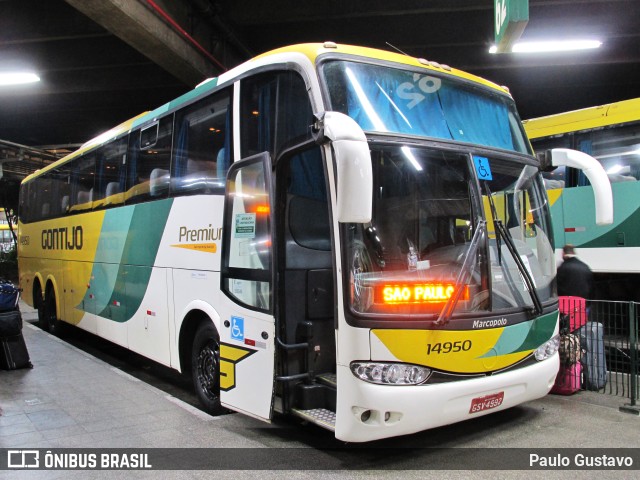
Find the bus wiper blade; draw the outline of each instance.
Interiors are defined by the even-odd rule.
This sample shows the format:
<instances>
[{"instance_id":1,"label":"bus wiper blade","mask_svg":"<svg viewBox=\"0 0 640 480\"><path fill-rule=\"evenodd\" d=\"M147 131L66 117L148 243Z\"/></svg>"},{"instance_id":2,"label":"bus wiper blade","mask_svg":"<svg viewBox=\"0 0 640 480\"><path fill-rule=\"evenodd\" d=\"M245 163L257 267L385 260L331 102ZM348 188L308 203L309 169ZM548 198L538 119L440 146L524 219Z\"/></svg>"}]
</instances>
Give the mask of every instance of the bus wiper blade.
<instances>
[{"instance_id":1,"label":"bus wiper blade","mask_svg":"<svg viewBox=\"0 0 640 480\"><path fill-rule=\"evenodd\" d=\"M494 225L494 230L496 234L496 240L498 255L498 265L502 267L501 240L501 233L496 226L496 222L499 222L497 213L491 191L487 181L485 181L484 184L490 206L490 208Z\"/></svg>"},{"instance_id":2,"label":"bus wiper blade","mask_svg":"<svg viewBox=\"0 0 640 480\"><path fill-rule=\"evenodd\" d=\"M542 314L542 305L530 273L525 266L516 248L510 233L504 226L502 222L498 217L490 188L486 180L484 184L490 205L493 219L494 227L496 234L496 241L498 253L498 264L502 266L501 259L501 245L500 238L503 239L522 276L526 286L534 304L535 313Z\"/></svg>"},{"instance_id":3,"label":"bus wiper blade","mask_svg":"<svg viewBox=\"0 0 640 480\"><path fill-rule=\"evenodd\" d=\"M435 323L436 325L441 326L446 325L449 321L458 302L462 293L463 285L466 285L468 279L473 269L471 264L475 261L478 248L481 242L482 235L486 232L486 220L480 220L477 227L459 273L456 280L453 294L449 299L441 311L439 316Z\"/></svg>"},{"instance_id":4,"label":"bus wiper blade","mask_svg":"<svg viewBox=\"0 0 640 480\"><path fill-rule=\"evenodd\" d=\"M500 230L500 235L504 238L505 243L515 262L533 301L536 314L542 314L542 305L534 283L528 270L525 266L513 242L511 235L500 220L494 219L495 224L497 220L496 230Z\"/></svg>"}]
</instances>

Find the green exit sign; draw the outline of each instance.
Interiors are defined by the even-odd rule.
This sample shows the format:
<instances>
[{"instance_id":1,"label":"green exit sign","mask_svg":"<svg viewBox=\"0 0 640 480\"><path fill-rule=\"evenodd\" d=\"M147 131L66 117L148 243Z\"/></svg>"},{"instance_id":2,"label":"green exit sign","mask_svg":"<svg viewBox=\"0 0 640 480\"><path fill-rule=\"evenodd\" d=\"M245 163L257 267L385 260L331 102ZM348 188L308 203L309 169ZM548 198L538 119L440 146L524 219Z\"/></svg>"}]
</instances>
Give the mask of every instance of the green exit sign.
<instances>
[{"instance_id":1,"label":"green exit sign","mask_svg":"<svg viewBox=\"0 0 640 480\"><path fill-rule=\"evenodd\" d=\"M503 53L509 51L512 46L520 37L529 19L529 0L494 0L495 12L494 16L495 32L495 42L498 53Z\"/></svg>"}]
</instances>

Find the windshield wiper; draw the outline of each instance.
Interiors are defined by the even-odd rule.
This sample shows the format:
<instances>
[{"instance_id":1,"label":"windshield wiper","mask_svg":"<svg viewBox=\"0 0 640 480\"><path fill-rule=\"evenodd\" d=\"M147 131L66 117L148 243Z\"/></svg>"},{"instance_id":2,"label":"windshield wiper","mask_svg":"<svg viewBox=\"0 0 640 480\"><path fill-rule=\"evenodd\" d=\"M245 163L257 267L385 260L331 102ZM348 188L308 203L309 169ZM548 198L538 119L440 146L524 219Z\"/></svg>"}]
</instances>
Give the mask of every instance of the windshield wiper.
<instances>
[{"instance_id":1,"label":"windshield wiper","mask_svg":"<svg viewBox=\"0 0 640 480\"><path fill-rule=\"evenodd\" d=\"M439 316L435 323L438 326L446 325L449 321L457 303L461 296L463 288L468 282L468 278L473 270L472 263L477 257L477 251L482 237L486 231L486 220L480 220L476 229L462 265L457 277L453 293L441 311Z\"/></svg>"},{"instance_id":2,"label":"windshield wiper","mask_svg":"<svg viewBox=\"0 0 640 480\"><path fill-rule=\"evenodd\" d=\"M493 218L494 227L496 235L496 242L498 250L498 262L501 266L501 247L500 238L503 239L523 279L534 305L536 314L541 314L543 310L541 302L530 273L519 254L511 236L511 235L497 215L491 191L486 180L484 184L489 201Z\"/></svg>"},{"instance_id":3,"label":"windshield wiper","mask_svg":"<svg viewBox=\"0 0 640 480\"><path fill-rule=\"evenodd\" d=\"M487 180L484 183L490 207L492 218L494 225L494 229L496 232L496 240L498 255L498 265L502 267L502 263L501 256L502 258L501 249L501 236L498 232L498 228L495 223L500 222L498 217L495 205L493 200L492 193L488 185Z\"/></svg>"}]
</instances>

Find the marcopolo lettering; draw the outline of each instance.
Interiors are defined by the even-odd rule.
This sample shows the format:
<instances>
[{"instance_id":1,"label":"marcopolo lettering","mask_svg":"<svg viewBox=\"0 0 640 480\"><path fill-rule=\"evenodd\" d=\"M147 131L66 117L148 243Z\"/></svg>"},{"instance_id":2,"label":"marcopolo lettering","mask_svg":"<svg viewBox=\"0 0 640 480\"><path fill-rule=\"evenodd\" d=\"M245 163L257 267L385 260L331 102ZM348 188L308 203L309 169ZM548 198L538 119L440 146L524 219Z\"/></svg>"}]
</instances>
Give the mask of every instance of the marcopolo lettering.
<instances>
[{"instance_id":1,"label":"marcopolo lettering","mask_svg":"<svg viewBox=\"0 0 640 480\"><path fill-rule=\"evenodd\" d=\"M83 247L83 231L82 226L75 226L70 228L64 227L43 230L41 237L41 245L43 250L81 250Z\"/></svg>"},{"instance_id":2,"label":"marcopolo lettering","mask_svg":"<svg viewBox=\"0 0 640 480\"><path fill-rule=\"evenodd\" d=\"M473 329L482 328L488 328L504 326L508 323L507 319L503 317L504 318L485 320L474 320L472 327Z\"/></svg>"}]
</instances>

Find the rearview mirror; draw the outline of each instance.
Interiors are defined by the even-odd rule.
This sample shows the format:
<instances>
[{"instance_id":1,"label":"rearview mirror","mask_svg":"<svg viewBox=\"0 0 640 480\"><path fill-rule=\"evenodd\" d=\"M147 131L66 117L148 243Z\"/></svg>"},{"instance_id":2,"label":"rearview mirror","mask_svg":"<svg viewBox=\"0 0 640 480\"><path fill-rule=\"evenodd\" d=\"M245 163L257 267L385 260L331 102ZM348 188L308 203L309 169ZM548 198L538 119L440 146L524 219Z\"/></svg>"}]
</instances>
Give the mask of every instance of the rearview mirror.
<instances>
[{"instance_id":1,"label":"rearview mirror","mask_svg":"<svg viewBox=\"0 0 640 480\"><path fill-rule=\"evenodd\" d=\"M334 152L337 176L336 180L337 190L337 211L338 221L344 223L367 223L371 221L372 213L372 203L373 181L371 157L365 134L358 124L348 116L338 112L325 112L318 121L321 131L320 135L322 139L330 141Z\"/></svg>"},{"instance_id":2,"label":"rearview mirror","mask_svg":"<svg viewBox=\"0 0 640 480\"><path fill-rule=\"evenodd\" d=\"M553 167L562 166L566 166L582 170L587 177L593 187L595 204L595 220L597 225L608 225L613 223L613 202L611 185L608 176L600 163L594 158L585 153L579 151L568 149L559 148L551 150L545 155Z\"/></svg>"}]
</instances>

